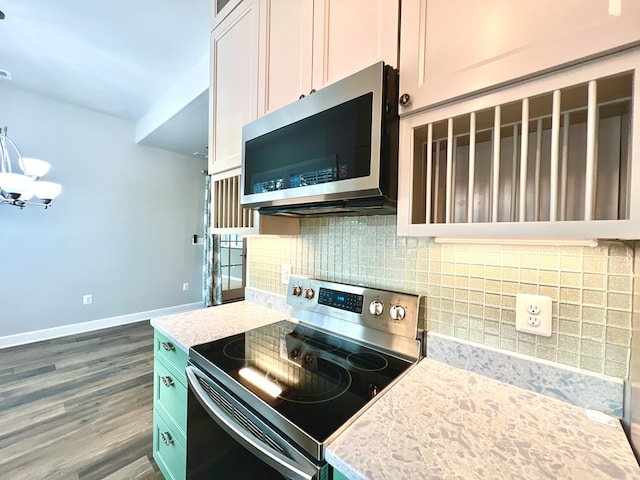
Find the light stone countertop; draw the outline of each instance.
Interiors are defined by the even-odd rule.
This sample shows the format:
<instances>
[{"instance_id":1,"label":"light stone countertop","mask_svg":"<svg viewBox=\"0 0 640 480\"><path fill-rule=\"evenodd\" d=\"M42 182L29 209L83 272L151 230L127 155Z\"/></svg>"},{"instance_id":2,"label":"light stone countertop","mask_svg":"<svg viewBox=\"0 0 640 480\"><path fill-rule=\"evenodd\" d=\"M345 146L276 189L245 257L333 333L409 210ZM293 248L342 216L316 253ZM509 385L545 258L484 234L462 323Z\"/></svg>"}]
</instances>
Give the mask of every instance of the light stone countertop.
<instances>
[{"instance_id":1,"label":"light stone countertop","mask_svg":"<svg viewBox=\"0 0 640 480\"><path fill-rule=\"evenodd\" d=\"M261 326L289 318L287 314L276 311L245 301L241 301L163 317L152 319L150 324L159 330L176 343L177 346L187 353L191 346L212 341L239 333Z\"/></svg>"},{"instance_id":2,"label":"light stone countertop","mask_svg":"<svg viewBox=\"0 0 640 480\"><path fill-rule=\"evenodd\" d=\"M350 479L428 480L452 479L469 480L507 479L532 480L544 479L581 480L612 479L640 479L640 470L619 421L612 417L605 416L614 426L608 426L589 419L584 409L429 359L423 359L399 382L387 392L353 424L327 447L326 460Z\"/></svg>"},{"instance_id":3,"label":"light stone countertop","mask_svg":"<svg viewBox=\"0 0 640 480\"><path fill-rule=\"evenodd\" d=\"M607 417L616 427L607 426L589 419L582 408L428 359L423 359L405 376L326 448L326 460L350 479L429 480L455 479L464 480L516 479L520 480L559 479L565 480L640 479L640 470L618 419ZM287 314L244 301L153 319L150 323L171 339L186 353L191 346L243 332L252 328L290 318Z\"/></svg>"}]
</instances>

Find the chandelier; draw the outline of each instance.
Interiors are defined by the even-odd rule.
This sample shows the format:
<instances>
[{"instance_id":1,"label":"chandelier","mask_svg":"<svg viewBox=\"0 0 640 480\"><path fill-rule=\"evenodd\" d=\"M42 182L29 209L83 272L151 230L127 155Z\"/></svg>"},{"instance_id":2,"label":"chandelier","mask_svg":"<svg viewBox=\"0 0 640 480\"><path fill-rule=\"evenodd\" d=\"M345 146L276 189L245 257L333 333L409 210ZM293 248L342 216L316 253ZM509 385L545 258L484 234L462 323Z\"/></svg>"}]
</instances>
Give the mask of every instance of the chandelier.
<instances>
[{"instance_id":1,"label":"chandelier","mask_svg":"<svg viewBox=\"0 0 640 480\"><path fill-rule=\"evenodd\" d=\"M53 200L61 193L61 184L39 180L50 170L50 163L36 158L23 157L16 145L7 134L7 129L5 125L0 131L0 203L8 204L23 208L27 205L39 205L48 208ZM13 150L14 158L13 164L9 149ZM37 198L40 202L31 202L33 197Z\"/></svg>"}]
</instances>

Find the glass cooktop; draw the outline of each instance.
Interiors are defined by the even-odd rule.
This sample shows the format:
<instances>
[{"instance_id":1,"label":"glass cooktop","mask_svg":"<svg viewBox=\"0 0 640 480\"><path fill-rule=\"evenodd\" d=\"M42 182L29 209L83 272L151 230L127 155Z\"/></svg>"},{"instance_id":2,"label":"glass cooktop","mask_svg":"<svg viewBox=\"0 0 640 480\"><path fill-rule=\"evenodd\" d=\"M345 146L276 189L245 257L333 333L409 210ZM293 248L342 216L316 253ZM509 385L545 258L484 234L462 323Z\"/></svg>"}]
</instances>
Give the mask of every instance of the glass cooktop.
<instances>
[{"instance_id":1,"label":"glass cooktop","mask_svg":"<svg viewBox=\"0 0 640 480\"><path fill-rule=\"evenodd\" d=\"M315 329L309 326L288 321L282 321L219 340L192 347L190 353L191 361L217 378L226 376L226 385L235 388L240 385L254 394L251 398L264 404L256 406L248 402L249 406L259 410L267 405L319 442L324 441L413 363L391 356Z\"/></svg>"}]
</instances>

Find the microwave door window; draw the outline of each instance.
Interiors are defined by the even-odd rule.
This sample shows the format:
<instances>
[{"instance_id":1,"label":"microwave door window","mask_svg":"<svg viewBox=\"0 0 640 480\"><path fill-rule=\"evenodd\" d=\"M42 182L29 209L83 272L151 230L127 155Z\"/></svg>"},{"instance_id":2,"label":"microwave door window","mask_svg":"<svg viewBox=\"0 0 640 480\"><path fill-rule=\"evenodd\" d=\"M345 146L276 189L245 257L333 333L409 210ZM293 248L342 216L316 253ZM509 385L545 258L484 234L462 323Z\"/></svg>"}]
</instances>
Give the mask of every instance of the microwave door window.
<instances>
[{"instance_id":1,"label":"microwave door window","mask_svg":"<svg viewBox=\"0 0 640 480\"><path fill-rule=\"evenodd\" d=\"M327 155L324 157L310 160L292 165L288 173L289 185L290 188L300 187L331 182L337 179L338 168L336 155Z\"/></svg>"},{"instance_id":2,"label":"microwave door window","mask_svg":"<svg viewBox=\"0 0 640 480\"><path fill-rule=\"evenodd\" d=\"M254 194L322 184L347 179L368 176L371 170L371 148L372 106L373 95L369 93L246 142L245 149L245 191Z\"/></svg>"}]
</instances>

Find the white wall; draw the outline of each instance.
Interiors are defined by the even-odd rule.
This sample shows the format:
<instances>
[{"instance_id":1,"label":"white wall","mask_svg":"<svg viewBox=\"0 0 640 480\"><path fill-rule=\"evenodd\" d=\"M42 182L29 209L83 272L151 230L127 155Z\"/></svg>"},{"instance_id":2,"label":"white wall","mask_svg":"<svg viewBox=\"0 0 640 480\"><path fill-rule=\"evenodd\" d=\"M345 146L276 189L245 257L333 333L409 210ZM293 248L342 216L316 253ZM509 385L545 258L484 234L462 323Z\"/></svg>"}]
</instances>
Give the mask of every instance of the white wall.
<instances>
[{"instance_id":1,"label":"white wall","mask_svg":"<svg viewBox=\"0 0 640 480\"><path fill-rule=\"evenodd\" d=\"M135 127L132 123L2 85L0 85L0 126L7 125L9 135L17 144L24 156L35 156L49 161L53 166L46 178L63 184L62 194L49 209L29 206L23 210L7 205L0 205L0 337L201 301L202 247L190 245L193 233L203 234L204 177L201 172L206 166L206 161L135 144L134 139ZM93 294L93 305L82 306L82 294ZM182 282L190 282L190 291L182 292Z\"/></svg>"}]
</instances>

